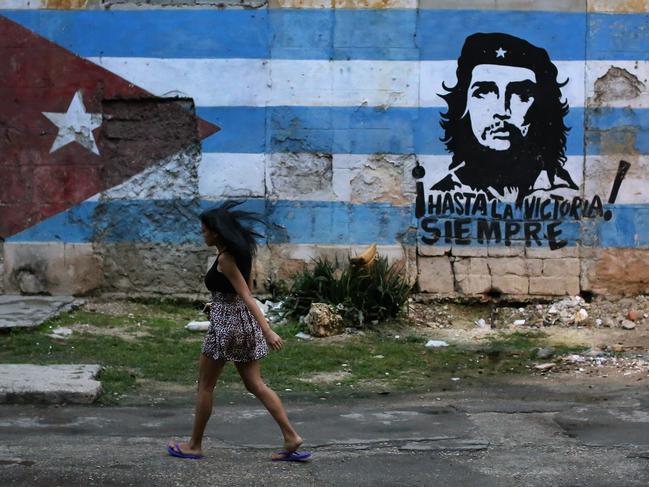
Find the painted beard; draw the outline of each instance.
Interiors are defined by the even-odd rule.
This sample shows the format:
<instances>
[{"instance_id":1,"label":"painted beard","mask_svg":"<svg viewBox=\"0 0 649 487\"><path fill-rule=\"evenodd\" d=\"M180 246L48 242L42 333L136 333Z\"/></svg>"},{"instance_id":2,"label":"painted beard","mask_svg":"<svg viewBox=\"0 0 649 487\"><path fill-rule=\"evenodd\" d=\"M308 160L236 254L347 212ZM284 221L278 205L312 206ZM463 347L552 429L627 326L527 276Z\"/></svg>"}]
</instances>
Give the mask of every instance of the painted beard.
<instances>
[{"instance_id":1,"label":"painted beard","mask_svg":"<svg viewBox=\"0 0 649 487\"><path fill-rule=\"evenodd\" d=\"M483 146L476 141L469 128L467 142L462 149L460 159L464 161L465 165L457 170L455 174L463 184L470 186L475 190L486 190L490 187L501 193L505 190L517 190L521 200L528 193L543 168L543 163L538 146L532 139L530 131L525 138L518 127L505 122L503 128L509 132L510 148L501 152Z\"/></svg>"}]
</instances>

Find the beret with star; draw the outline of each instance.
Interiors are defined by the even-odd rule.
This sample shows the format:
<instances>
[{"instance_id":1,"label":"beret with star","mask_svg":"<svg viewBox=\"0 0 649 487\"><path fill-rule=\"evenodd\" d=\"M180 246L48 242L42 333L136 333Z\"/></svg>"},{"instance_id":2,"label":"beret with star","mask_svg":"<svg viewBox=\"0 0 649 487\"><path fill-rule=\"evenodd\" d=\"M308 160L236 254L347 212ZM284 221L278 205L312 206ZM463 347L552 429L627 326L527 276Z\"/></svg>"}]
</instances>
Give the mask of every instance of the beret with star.
<instances>
[{"instance_id":1,"label":"beret with star","mask_svg":"<svg viewBox=\"0 0 649 487\"><path fill-rule=\"evenodd\" d=\"M531 69L537 74L549 74L547 70L554 70L547 52L543 49L535 46L524 40L514 36L502 33L476 33L467 37L458 60L458 78L462 79L464 75L469 75L475 66L485 64L512 66Z\"/></svg>"}]
</instances>

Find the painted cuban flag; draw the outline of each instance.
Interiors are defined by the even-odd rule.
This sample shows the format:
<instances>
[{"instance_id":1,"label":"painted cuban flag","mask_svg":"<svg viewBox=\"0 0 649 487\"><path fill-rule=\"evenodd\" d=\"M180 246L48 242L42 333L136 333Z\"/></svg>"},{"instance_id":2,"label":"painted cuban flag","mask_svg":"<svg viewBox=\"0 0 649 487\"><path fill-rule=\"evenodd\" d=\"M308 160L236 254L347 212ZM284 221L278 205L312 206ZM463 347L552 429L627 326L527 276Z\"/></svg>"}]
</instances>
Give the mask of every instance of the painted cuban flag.
<instances>
[{"instance_id":1,"label":"painted cuban flag","mask_svg":"<svg viewBox=\"0 0 649 487\"><path fill-rule=\"evenodd\" d=\"M11 95L38 79L57 83L73 74L84 82L78 86L66 80L54 103L30 103L12 101L3 109L24 117L42 155L65 158L67 171L39 170L23 163L16 173L4 166L3 202L3 237L9 241L52 240L86 241L99 236L114 242L137 240L172 243L199 242L199 233L184 224L162 231L155 224L165 198L188 198L202 208L229 197L248 199L250 207L263 212L271 223L267 242L300 250L300 246L358 246L376 242L400 253L415 246L436 249L457 246L505 246L514 241L540 248L586 245L597 247L646 247L649 243L649 197L647 192L649 39L646 14L446 9L275 9L249 10L1 11L4 49L27 49L13 42L15 35L37 39L59 57L42 56L38 73L3 66L2 91ZM104 99L146 95L191 101L195 106L201 150L195 172L177 173L174 185L195 187L186 193L133 191L147 180L160 182L161 161L172 154L147 153L152 147L126 151L142 158L108 157L110 137L104 131L110 114ZM138 225L101 225L87 232L88 221L137 207ZM48 199L31 198L31 207L17 210L25 189L19 171L27 171L33 195L45 191ZM540 122L548 103L558 103L558 118ZM77 65L58 74L47 63L65 62ZM112 198L101 200L103 194L131 180L131 191L114 190ZM32 157L29 152L9 141L16 158ZM7 126L3 144L24 133ZM466 132L452 132L452 110L458 110L456 126L465 125ZM92 211L99 200L109 207L100 216ZM88 183L70 184L72 173ZM170 104L183 117L190 113Z\"/></svg>"}]
</instances>

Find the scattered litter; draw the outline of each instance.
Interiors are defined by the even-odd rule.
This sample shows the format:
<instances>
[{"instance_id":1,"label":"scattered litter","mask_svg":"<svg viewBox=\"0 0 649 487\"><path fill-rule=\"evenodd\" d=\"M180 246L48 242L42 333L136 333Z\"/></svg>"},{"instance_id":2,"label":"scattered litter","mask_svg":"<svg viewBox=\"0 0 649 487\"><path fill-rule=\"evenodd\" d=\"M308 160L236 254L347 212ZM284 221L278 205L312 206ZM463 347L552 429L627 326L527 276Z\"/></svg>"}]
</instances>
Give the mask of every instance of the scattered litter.
<instances>
[{"instance_id":1,"label":"scattered litter","mask_svg":"<svg viewBox=\"0 0 649 487\"><path fill-rule=\"evenodd\" d=\"M479 319L474 322L477 327L482 328L486 328L487 326L487 325L486 321L482 318Z\"/></svg>"},{"instance_id":2,"label":"scattered litter","mask_svg":"<svg viewBox=\"0 0 649 487\"><path fill-rule=\"evenodd\" d=\"M192 321L185 325L185 329L189 330L190 331L205 331L208 329L210 322L208 321Z\"/></svg>"},{"instance_id":3,"label":"scattered litter","mask_svg":"<svg viewBox=\"0 0 649 487\"><path fill-rule=\"evenodd\" d=\"M620 327L626 330L631 330L635 328L637 326L636 325L633 321L626 319L622 321Z\"/></svg>"},{"instance_id":4,"label":"scattered litter","mask_svg":"<svg viewBox=\"0 0 649 487\"><path fill-rule=\"evenodd\" d=\"M572 354L563 358L563 360L564 360L571 363L584 363L586 360L586 358L580 355L576 354Z\"/></svg>"},{"instance_id":5,"label":"scattered litter","mask_svg":"<svg viewBox=\"0 0 649 487\"><path fill-rule=\"evenodd\" d=\"M400 339L400 335L395 335L394 338L396 339Z\"/></svg>"},{"instance_id":6,"label":"scattered litter","mask_svg":"<svg viewBox=\"0 0 649 487\"><path fill-rule=\"evenodd\" d=\"M460 381L460 378L458 377L453 377L452 376L451 381Z\"/></svg>"},{"instance_id":7,"label":"scattered litter","mask_svg":"<svg viewBox=\"0 0 649 487\"><path fill-rule=\"evenodd\" d=\"M513 322L514 326L520 326L525 325L526 321L525 319L518 319Z\"/></svg>"},{"instance_id":8,"label":"scattered litter","mask_svg":"<svg viewBox=\"0 0 649 487\"><path fill-rule=\"evenodd\" d=\"M539 364L534 366L535 369L538 370L543 371L547 371L553 368L556 365L553 363L542 363L544 364Z\"/></svg>"},{"instance_id":9,"label":"scattered litter","mask_svg":"<svg viewBox=\"0 0 649 487\"><path fill-rule=\"evenodd\" d=\"M71 336L73 332L72 329L64 327L60 327L53 330L52 329L52 334L49 334L48 336L55 339L67 339Z\"/></svg>"},{"instance_id":10,"label":"scattered litter","mask_svg":"<svg viewBox=\"0 0 649 487\"><path fill-rule=\"evenodd\" d=\"M425 345L426 348L434 348L447 347L448 343L444 341L440 340L429 340Z\"/></svg>"},{"instance_id":11,"label":"scattered litter","mask_svg":"<svg viewBox=\"0 0 649 487\"><path fill-rule=\"evenodd\" d=\"M314 338L310 335L306 333L302 332L298 332L295 336L295 337L306 340L310 340Z\"/></svg>"},{"instance_id":12,"label":"scattered litter","mask_svg":"<svg viewBox=\"0 0 649 487\"><path fill-rule=\"evenodd\" d=\"M576 312L573 317L573 321L576 323L582 322L588 318L588 313L584 308L580 308L579 311Z\"/></svg>"},{"instance_id":13,"label":"scattered litter","mask_svg":"<svg viewBox=\"0 0 649 487\"><path fill-rule=\"evenodd\" d=\"M373 358L379 359L383 359L385 357L382 355L374 355Z\"/></svg>"},{"instance_id":14,"label":"scattered litter","mask_svg":"<svg viewBox=\"0 0 649 487\"><path fill-rule=\"evenodd\" d=\"M546 347L544 348L538 348L536 351L536 357L542 359L546 359L551 357L555 354L556 350L552 347Z\"/></svg>"}]
</instances>

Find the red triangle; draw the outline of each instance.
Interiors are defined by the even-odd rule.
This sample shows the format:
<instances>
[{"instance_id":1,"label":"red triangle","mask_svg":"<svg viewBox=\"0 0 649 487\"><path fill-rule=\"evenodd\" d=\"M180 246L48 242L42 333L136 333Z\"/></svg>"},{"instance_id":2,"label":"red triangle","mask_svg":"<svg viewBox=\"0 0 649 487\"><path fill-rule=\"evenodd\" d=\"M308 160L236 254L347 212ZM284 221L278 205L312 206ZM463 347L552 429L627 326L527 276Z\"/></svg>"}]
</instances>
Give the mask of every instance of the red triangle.
<instances>
[{"instance_id":1,"label":"red triangle","mask_svg":"<svg viewBox=\"0 0 649 487\"><path fill-rule=\"evenodd\" d=\"M218 127L194 115L187 105L189 100L161 99L106 70L78 56L6 18L0 16L0 100L0 238L6 238L73 206L98 193L123 182L145 169L219 131ZM72 141L52 151L53 145L59 134L59 127L45 116L44 112L65 113L76 93L80 93L87 113L101 114L101 125L92 131L99 154L92 153L91 146Z\"/></svg>"}]
</instances>

